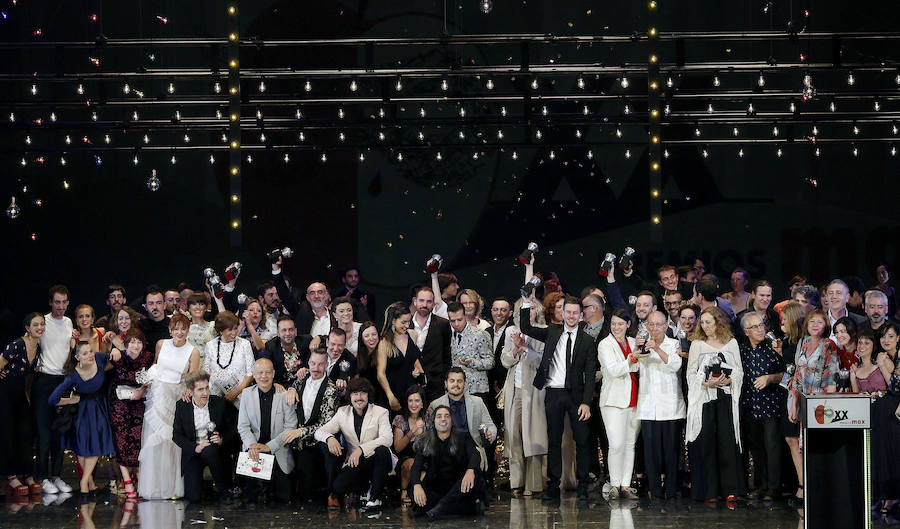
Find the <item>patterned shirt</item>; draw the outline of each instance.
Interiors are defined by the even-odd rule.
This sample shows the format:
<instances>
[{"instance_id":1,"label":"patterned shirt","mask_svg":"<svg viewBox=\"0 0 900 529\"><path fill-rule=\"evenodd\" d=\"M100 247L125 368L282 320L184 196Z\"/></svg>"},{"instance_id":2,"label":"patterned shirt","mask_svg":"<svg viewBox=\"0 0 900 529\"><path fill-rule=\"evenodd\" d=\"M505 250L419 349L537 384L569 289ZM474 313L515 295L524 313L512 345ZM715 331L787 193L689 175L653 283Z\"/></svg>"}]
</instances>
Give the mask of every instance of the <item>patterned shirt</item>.
<instances>
[{"instance_id":1,"label":"patterned shirt","mask_svg":"<svg viewBox=\"0 0 900 529\"><path fill-rule=\"evenodd\" d=\"M9 344L6 349L2 352L2 357L8 361L2 372L5 377L13 378L24 377L35 372L41 352L39 342L37 348L33 362L28 361L26 345L24 339L20 337Z\"/></svg>"},{"instance_id":2,"label":"patterned shirt","mask_svg":"<svg viewBox=\"0 0 900 529\"><path fill-rule=\"evenodd\" d=\"M782 356L773 350L769 341L764 340L755 347L751 347L750 342L746 340L740 343L741 358L744 370L744 378L741 399L742 407L751 411L754 418L760 420L780 418L785 407L784 403L786 398L785 390L779 384L770 384L761 390L755 389L754 382L758 377L783 372L785 368L785 363Z\"/></svg>"},{"instance_id":3,"label":"patterned shirt","mask_svg":"<svg viewBox=\"0 0 900 529\"><path fill-rule=\"evenodd\" d=\"M834 342L828 339L822 340L815 349L811 351L811 343L808 338L803 341L796 354L795 363L796 367L795 378L796 389L802 394L812 394L823 393L827 387L836 384L836 379L840 366L840 359Z\"/></svg>"},{"instance_id":4,"label":"patterned shirt","mask_svg":"<svg viewBox=\"0 0 900 529\"><path fill-rule=\"evenodd\" d=\"M462 332L453 331L451 338L451 365L461 367L465 373L466 379L466 393L471 394L487 393L489 389L487 374L494 366L495 361L491 346L491 337L484 331L468 323ZM463 366L458 360L472 359L468 366Z\"/></svg>"}]
</instances>

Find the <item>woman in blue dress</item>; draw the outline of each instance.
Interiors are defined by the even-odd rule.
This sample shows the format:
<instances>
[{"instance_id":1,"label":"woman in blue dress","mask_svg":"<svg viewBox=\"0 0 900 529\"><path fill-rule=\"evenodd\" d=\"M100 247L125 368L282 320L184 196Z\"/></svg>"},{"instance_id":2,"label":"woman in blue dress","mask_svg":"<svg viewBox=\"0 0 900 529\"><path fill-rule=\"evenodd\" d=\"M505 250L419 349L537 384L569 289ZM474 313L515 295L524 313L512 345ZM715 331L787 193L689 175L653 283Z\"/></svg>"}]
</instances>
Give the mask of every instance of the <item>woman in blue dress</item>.
<instances>
[{"instance_id":1,"label":"woman in blue dress","mask_svg":"<svg viewBox=\"0 0 900 529\"><path fill-rule=\"evenodd\" d=\"M80 489L83 498L91 499L96 489L92 474L99 457L115 454L115 447L107 407L106 396L103 390L105 371L113 367L108 363L109 355L94 352L89 342L78 342L75 347L75 353L66 366L67 377L53 392L48 400L50 405L78 404L73 437L62 441L67 448L73 449L83 470L80 482ZM72 395L73 388L77 394Z\"/></svg>"}]
</instances>

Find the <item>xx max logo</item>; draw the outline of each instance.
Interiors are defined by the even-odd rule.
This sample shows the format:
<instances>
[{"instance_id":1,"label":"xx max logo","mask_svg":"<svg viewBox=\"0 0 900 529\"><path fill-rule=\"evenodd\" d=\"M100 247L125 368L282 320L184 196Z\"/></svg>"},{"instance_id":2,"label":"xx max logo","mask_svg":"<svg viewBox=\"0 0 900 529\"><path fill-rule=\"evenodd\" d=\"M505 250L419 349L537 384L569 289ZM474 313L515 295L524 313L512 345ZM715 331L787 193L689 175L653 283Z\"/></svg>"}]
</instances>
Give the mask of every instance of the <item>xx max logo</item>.
<instances>
[{"instance_id":1,"label":"xx max logo","mask_svg":"<svg viewBox=\"0 0 900 529\"><path fill-rule=\"evenodd\" d=\"M820 404L816 408L814 413L816 421L820 424L827 424L848 419L848 410L835 410Z\"/></svg>"}]
</instances>

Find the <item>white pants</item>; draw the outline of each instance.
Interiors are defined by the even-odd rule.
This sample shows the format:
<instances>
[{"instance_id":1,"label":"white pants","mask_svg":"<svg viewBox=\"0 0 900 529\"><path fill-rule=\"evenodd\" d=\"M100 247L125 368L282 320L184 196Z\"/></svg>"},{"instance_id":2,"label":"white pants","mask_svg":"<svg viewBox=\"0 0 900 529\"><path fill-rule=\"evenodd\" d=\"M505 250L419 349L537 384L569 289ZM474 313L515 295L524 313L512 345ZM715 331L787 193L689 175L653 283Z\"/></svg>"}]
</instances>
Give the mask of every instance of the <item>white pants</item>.
<instances>
[{"instance_id":1,"label":"white pants","mask_svg":"<svg viewBox=\"0 0 900 529\"><path fill-rule=\"evenodd\" d=\"M631 482L634 463L635 445L640 427L640 422L637 418L636 407L622 408L604 406L600 408L609 443L608 458L608 468L611 486L618 487L629 487Z\"/></svg>"}]
</instances>

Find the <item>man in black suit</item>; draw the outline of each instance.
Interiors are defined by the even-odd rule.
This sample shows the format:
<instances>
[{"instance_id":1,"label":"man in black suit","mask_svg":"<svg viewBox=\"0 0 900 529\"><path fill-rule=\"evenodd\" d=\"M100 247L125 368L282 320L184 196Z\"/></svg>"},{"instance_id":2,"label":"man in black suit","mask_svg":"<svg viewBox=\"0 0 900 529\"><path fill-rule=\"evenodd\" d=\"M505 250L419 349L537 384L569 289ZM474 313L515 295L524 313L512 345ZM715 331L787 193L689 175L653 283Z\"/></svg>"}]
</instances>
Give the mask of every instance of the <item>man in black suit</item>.
<instances>
[{"instance_id":1,"label":"man in black suit","mask_svg":"<svg viewBox=\"0 0 900 529\"><path fill-rule=\"evenodd\" d=\"M231 504L231 497L228 491L230 479L229 465L225 463L223 445L230 445L236 438L236 426L229 418L226 407L231 405L224 398L210 395L209 384L210 374L201 370L189 375L185 381L188 389L192 392L190 402L177 400L173 428L173 440L181 449L181 464L184 482L185 498L191 503L200 503L202 497L203 471L204 466L208 467L223 504Z\"/></svg>"},{"instance_id":2,"label":"man in black suit","mask_svg":"<svg viewBox=\"0 0 900 529\"><path fill-rule=\"evenodd\" d=\"M500 358L505 342L507 328L514 325L512 317L512 304L506 298L500 297L494 300L491 305L491 316L493 323L487 330L492 340L492 348L495 362L494 366L488 374L489 384L489 400L485 402L495 424L499 426L503 424L503 412L496 407L498 395L505 383L507 375L507 369L503 366Z\"/></svg>"},{"instance_id":3,"label":"man in black suit","mask_svg":"<svg viewBox=\"0 0 900 529\"><path fill-rule=\"evenodd\" d=\"M451 363L450 346L451 331L449 321L433 313L435 296L432 288L427 286L421 286L415 289L412 301L415 311L412 321L414 330L418 333L417 345L421 352L420 362L427 376L426 399L430 402L444 394L443 382Z\"/></svg>"},{"instance_id":4,"label":"man in black suit","mask_svg":"<svg viewBox=\"0 0 900 529\"><path fill-rule=\"evenodd\" d=\"M311 501L316 478L324 475L324 462L323 455L314 438L315 431L331 419L337 409L339 392L332 381L324 375L328 361L327 356L322 349L318 349L310 354L308 361L308 376L298 379L288 391L288 403L296 401L297 407L298 427L283 434L283 440L291 444L294 452L298 497L302 500Z\"/></svg>"},{"instance_id":5,"label":"man in black suit","mask_svg":"<svg viewBox=\"0 0 900 529\"><path fill-rule=\"evenodd\" d=\"M354 313L354 321L360 322L364 322L368 320L376 321L376 308L374 295L366 291L359 287L360 279L360 272L358 267L354 265L349 265L342 268L340 278L342 286L336 290L332 292L332 299L336 299L340 297L348 297L353 301Z\"/></svg>"},{"instance_id":6,"label":"man in black suit","mask_svg":"<svg viewBox=\"0 0 900 529\"><path fill-rule=\"evenodd\" d=\"M562 472L561 446L565 414L569 416L576 445L576 474L578 481L578 499L587 499L590 467L589 450L589 425L597 362L596 344L593 338L585 332L582 317L582 305L578 298L567 296L564 301L562 324L551 324L545 328L532 327L530 318L531 300L525 298L520 313L520 324L523 333L545 344L543 357L532 384L538 389L546 389L545 404L548 428L548 487L544 495L544 500L558 505Z\"/></svg>"},{"instance_id":7,"label":"man in black suit","mask_svg":"<svg viewBox=\"0 0 900 529\"><path fill-rule=\"evenodd\" d=\"M342 392L346 389L348 381L356 375L358 370L356 358L346 348L346 344L347 336L344 330L338 327L333 327L326 337L325 346L327 353L327 360L326 373L328 377L335 385L338 390Z\"/></svg>"},{"instance_id":8,"label":"man in black suit","mask_svg":"<svg viewBox=\"0 0 900 529\"><path fill-rule=\"evenodd\" d=\"M295 322L290 315L283 315L278 318L277 327L278 336L267 341L264 349L260 351L258 357L271 360L275 368L274 381L285 387L291 386L297 379L297 371L306 367L306 360L310 353L311 336L305 335L298 338ZM285 365L285 358L289 358L289 364L293 366L290 373Z\"/></svg>"}]
</instances>

